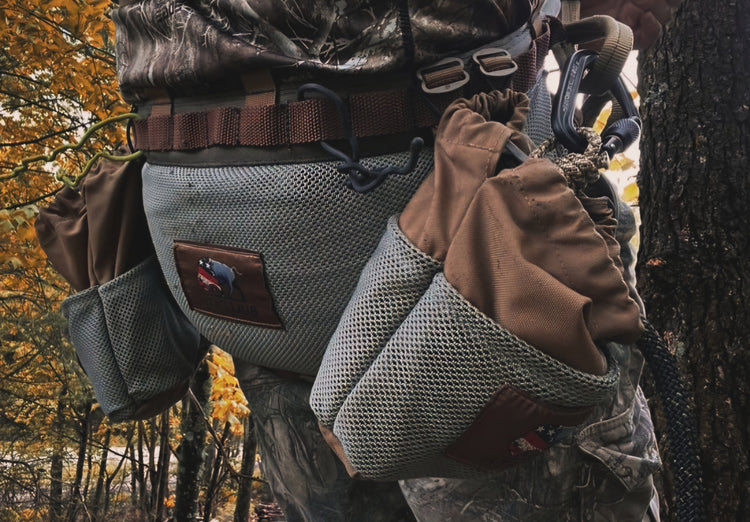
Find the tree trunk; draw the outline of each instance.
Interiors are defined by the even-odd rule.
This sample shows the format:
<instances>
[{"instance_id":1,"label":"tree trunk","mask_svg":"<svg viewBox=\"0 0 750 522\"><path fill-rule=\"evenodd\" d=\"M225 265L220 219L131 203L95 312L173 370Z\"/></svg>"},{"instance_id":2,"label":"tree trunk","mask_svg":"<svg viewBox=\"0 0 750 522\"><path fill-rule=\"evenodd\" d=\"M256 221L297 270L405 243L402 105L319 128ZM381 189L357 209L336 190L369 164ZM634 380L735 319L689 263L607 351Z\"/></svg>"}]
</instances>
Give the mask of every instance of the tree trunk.
<instances>
[{"instance_id":1,"label":"tree trunk","mask_svg":"<svg viewBox=\"0 0 750 522\"><path fill-rule=\"evenodd\" d=\"M746 348L750 333L750 219L746 207L750 201L748 158L750 147L750 0L731 0L713 3L685 0L667 34L652 51L640 54L639 87L644 128L641 146L640 205L643 225L638 265L639 285L650 318L679 359L695 401L702 455L704 502L708 510L708 521L742 520L750 510L750 478L747 459L750 448L750 354ZM667 503L674 504L673 491L666 491ZM671 520L669 511L664 513L663 520Z\"/></svg>"},{"instance_id":2,"label":"tree trunk","mask_svg":"<svg viewBox=\"0 0 750 522\"><path fill-rule=\"evenodd\" d=\"M157 430L157 419L153 418L148 421L148 431L145 431L146 435L148 455L148 469L147 474L150 487L148 498L148 504L145 508L145 512L149 514L149 519L156 522L156 515L157 511L156 506L157 499L159 478L158 473L158 467L156 461L156 447L158 443Z\"/></svg>"},{"instance_id":3,"label":"tree trunk","mask_svg":"<svg viewBox=\"0 0 750 522\"><path fill-rule=\"evenodd\" d=\"M50 473L49 520L52 522L57 522L63 518L64 508L62 499L63 483L64 449L65 451L64 438L64 409L63 398L67 391L63 389L57 403L53 429L55 436L53 449L50 466Z\"/></svg>"},{"instance_id":4,"label":"tree trunk","mask_svg":"<svg viewBox=\"0 0 750 522\"><path fill-rule=\"evenodd\" d=\"M178 467L174 516L175 520L186 521L195 520L197 514L198 500L198 479L202 461L202 453L205 447L206 429L204 418L202 413L192 401L186 400L183 405L182 414L181 431L183 437L177 451L178 457ZM191 388L199 403L205 408L208 402L209 390L207 389L209 381L208 368L204 361L197 371L191 384Z\"/></svg>"},{"instance_id":5,"label":"tree trunk","mask_svg":"<svg viewBox=\"0 0 750 522\"><path fill-rule=\"evenodd\" d=\"M89 438L89 420L91 404L85 404L83 414L81 418L78 433L79 439L79 443L74 481L71 487L71 496L68 508L67 519L72 522L76 520L77 513L80 507L86 503L81 493L81 486Z\"/></svg>"},{"instance_id":6,"label":"tree trunk","mask_svg":"<svg viewBox=\"0 0 750 522\"><path fill-rule=\"evenodd\" d=\"M171 454L169 442L169 435L170 431L169 420L170 415L169 411L165 411L160 415L159 444L159 454L157 475L158 479L158 489L156 497L155 509L156 513L156 520L161 520L164 506L164 500L168 495L169 463Z\"/></svg>"},{"instance_id":7,"label":"tree trunk","mask_svg":"<svg viewBox=\"0 0 750 522\"><path fill-rule=\"evenodd\" d=\"M102 509L103 505L102 500L102 496L105 492L104 487L107 476L107 463L109 452L111 437L111 429L107 428L102 445L101 459L99 465L98 474L95 489L92 510L96 519L102 515Z\"/></svg>"},{"instance_id":8,"label":"tree trunk","mask_svg":"<svg viewBox=\"0 0 750 522\"><path fill-rule=\"evenodd\" d=\"M144 447L145 431L143 421L137 421L137 469L138 493L138 505L144 512L148 513L148 498L146 494L146 464L145 466L143 447Z\"/></svg>"},{"instance_id":9,"label":"tree trunk","mask_svg":"<svg viewBox=\"0 0 750 522\"><path fill-rule=\"evenodd\" d=\"M130 458L130 466L131 472L130 476L131 480L131 501L134 508L139 505L138 470L140 468L140 464L136 457L135 444L129 444Z\"/></svg>"},{"instance_id":10,"label":"tree trunk","mask_svg":"<svg viewBox=\"0 0 750 522\"><path fill-rule=\"evenodd\" d=\"M221 452L217 451L213 462L209 481L205 491L205 500L203 514L204 520L210 520L213 510L215 497L220 486L220 474L224 461L224 456ZM218 444L226 449L225 444L230 434L230 425L228 421L225 425L223 432Z\"/></svg>"},{"instance_id":11,"label":"tree trunk","mask_svg":"<svg viewBox=\"0 0 750 522\"><path fill-rule=\"evenodd\" d=\"M244 432L240 473L242 475L239 479L236 504L233 518L233 522L247 522L249 519L250 505L252 497L252 487L253 481L249 478L253 475L257 445L252 417L248 416L244 422Z\"/></svg>"}]
</instances>

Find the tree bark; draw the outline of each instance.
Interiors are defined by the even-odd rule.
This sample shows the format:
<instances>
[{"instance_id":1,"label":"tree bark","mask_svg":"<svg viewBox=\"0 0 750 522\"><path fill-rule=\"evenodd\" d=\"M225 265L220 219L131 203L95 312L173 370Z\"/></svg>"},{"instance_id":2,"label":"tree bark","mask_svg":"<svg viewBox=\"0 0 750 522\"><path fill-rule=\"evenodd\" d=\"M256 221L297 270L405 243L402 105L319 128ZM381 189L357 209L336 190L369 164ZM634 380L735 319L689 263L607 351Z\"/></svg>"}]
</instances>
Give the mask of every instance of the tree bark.
<instances>
[{"instance_id":1,"label":"tree bark","mask_svg":"<svg viewBox=\"0 0 750 522\"><path fill-rule=\"evenodd\" d=\"M111 429L107 428L102 445L102 449L95 489L92 509L96 518L99 518L102 514L102 495L106 494L104 488L107 472L107 463L109 452L111 436Z\"/></svg>"},{"instance_id":2,"label":"tree bark","mask_svg":"<svg viewBox=\"0 0 750 522\"><path fill-rule=\"evenodd\" d=\"M217 451L213 462L209 481L205 491L205 500L203 512L204 519L211 519L214 507L214 501L221 483L220 478L220 474L224 461L224 456L222 452ZM230 433L230 425L228 421L224 427L223 433L218 443L226 449L225 445Z\"/></svg>"},{"instance_id":3,"label":"tree bark","mask_svg":"<svg viewBox=\"0 0 750 522\"><path fill-rule=\"evenodd\" d=\"M168 409L160 415L159 442L159 452L157 476L158 478L158 487L156 497L155 509L156 513L155 520L162 520L162 514L165 500L168 495L168 481L170 472L169 466L171 454L171 449L169 443L170 426L169 421L170 413Z\"/></svg>"},{"instance_id":4,"label":"tree bark","mask_svg":"<svg viewBox=\"0 0 750 522\"><path fill-rule=\"evenodd\" d=\"M64 454L65 447L64 442L64 405L63 400L68 390L63 389L58 399L54 423L54 430L55 436L53 449L50 466L50 479L51 483L50 488L49 505L50 503L49 520L52 522L57 522L63 518L64 512L64 508L62 499L63 487L63 476Z\"/></svg>"},{"instance_id":5,"label":"tree bark","mask_svg":"<svg viewBox=\"0 0 750 522\"><path fill-rule=\"evenodd\" d=\"M183 416L180 429L183 437L177 451L178 459L178 467L174 516L175 520L185 521L194 520L197 515L199 483L198 479L202 461L202 453L205 447L206 429L203 414L192 401L186 400L183 404ZM191 384L191 389L203 408L207 405L209 393L208 387L209 379L208 368L204 361L197 371Z\"/></svg>"},{"instance_id":6,"label":"tree bark","mask_svg":"<svg viewBox=\"0 0 750 522\"><path fill-rule=\"evenodd\" d=\"M233 522L247 522L249 519L250 507L252 496L252 488L253 480L246 477L252 477L255 466L255 459L257 448L257 444L252 417L248 416L244 422L244 433L242 451L242 457L237 495L233 518Z\"/></svg>"},{"instance_id":7,"label":"tree bark","mask_svg":"<svg viewBox=\"0 0 750 522\"><path fill-rule=\"evenodd\" d=\"M85 461L89 438L89 420L91 403L85 403L78 431L79 445L77 454L76 469L74 480L71 489L70 500L68 510L67 519L72 522L75 521L79 507L86 503L81 494L81 486Z\"/></svg>"},{"instance_id":8,"label":"tree bark","mask_svg":"<svg viewBox=\"0 0 750 522\"><path fill-rule=\"evenodd\" d=\"M641 145L640 206L643 221L638 265L639 287L652 323L663 335L671 351L678 357L695 401L702 456L704 503L708 510L708 521L742 520L750 510L750 478L748 460L750 449L750 352L746 349L750 333L750 219L746 208L750 200L748 157L750 146L750 0L731 0L713 3L685 0L670 28L654 49L639 56L639 87L644 128ZM674 505L673 491L665 491L668 504ZM667 511L661 515L667 521L673 516ZM664 470L668 487L670 470Z\"/></svg>"}]
</instances>

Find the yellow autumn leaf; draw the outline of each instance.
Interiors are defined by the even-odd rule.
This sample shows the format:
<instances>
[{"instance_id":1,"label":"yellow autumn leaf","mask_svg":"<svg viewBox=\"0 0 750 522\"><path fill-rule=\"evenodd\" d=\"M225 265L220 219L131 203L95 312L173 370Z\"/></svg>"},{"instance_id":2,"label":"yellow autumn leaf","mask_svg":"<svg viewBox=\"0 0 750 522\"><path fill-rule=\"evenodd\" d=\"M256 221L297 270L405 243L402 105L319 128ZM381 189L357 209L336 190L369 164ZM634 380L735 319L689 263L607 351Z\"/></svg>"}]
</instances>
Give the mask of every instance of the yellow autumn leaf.
<instances>
[{"instance_id":1,"label":"yellow autumn leaf","mask_svg":"<svg viewBox=\"0 0 750 522\"><path fill-rule=\"evenodd\" d=\"M24 223L16 229L16 236L18 240L23 241L32 241L36 239L36 235L35 230L32 226L27 223Z\"/></svg>"},{"instance_id":2,"label":"yellow autumn leaf","mask_svg":"<svg viewBox=\"0 0 750 522\"><path fill-rule=\"evenodd\" d=\"M610 162L610 170L626 170L633 167L635 165L635 161L621 153L614 156Z\"/></svg>"},{"instance_id":3,"label":"yellow autumn leaf","mask_svg":"<svg viewBox=\"0 0 750 522\"><path fill-rule=\"evenodd\" d=\"M601 112L597 118L593 125L593 129L599 134L603 131L608 120L611 114L611 107L605 107Z\"/></svg>"},{"instance_id":4,"label":"yellow autumn leaf","mask_svg":"<svg viewBox=\"0 0 750 522\"><path fill-rule=\"evenodd\" d=\"M212 353L212 362L227 372L232 375L234 374L234 366L233 361L230 355L226 352L215 346Z\"/></svg>"},{"instance_id":5,"label":"yellow autumn leaf","mask_svg":"<svg viewBox=\"0 0 750 522\"><path fill-rule=\"evenodd\" d=\"M622 199L627 203L632 205L637 203L639 192L637 184L633 182L625 186L623 190Z\"/></svg>"}]
</instances>

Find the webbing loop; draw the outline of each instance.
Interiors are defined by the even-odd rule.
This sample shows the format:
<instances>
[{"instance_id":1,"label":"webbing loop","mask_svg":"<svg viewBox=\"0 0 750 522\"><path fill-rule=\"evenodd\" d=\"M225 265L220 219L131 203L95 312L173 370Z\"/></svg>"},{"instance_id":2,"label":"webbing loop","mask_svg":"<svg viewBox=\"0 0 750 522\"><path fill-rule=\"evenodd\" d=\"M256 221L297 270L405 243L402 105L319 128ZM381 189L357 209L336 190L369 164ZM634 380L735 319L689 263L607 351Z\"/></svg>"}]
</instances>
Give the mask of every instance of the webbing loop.
<instances>
[{"instance_id":1,"label":"webbing loop","mask_svg":"<svg viewBox=\"0 0 750 522\"><path fill-rule=\"evenodd\" d=\"M632 30L626 25L609 16L597 15L565 25L568 42L575 44L581 44L604 38L596 60L592 65L589 73L581 85L581 91L590 94L600 94L608 90L617 79L621 72L633 45L633 37Z\"/></svg>"}]
</instances>

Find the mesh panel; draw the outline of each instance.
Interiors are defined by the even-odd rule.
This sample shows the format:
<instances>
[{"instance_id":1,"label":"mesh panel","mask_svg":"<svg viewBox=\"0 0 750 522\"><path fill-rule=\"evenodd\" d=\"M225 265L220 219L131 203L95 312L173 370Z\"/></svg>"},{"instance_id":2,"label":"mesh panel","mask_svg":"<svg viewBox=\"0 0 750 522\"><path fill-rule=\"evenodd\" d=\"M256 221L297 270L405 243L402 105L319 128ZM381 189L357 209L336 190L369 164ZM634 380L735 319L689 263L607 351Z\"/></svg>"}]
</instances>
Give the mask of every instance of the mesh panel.
<instances>
[{"instance_id":1,"label":"mesh panel","mask_svg":"<svg viewBox=\"0 0 750 522\"><path fill-rule=\"evenodd\" d=\"M389 219L387 229L377 249L364 269L351 299L328 346L311 393L310 403L319 420L326 426L332 426L340 408L348 394L428 287L433 277L440 270L442 263L431 258L412 245L399 229L397 217Z\"/></svg>"},{"instance_id":2,"label":"mesh panel","mask_svg":"<svg viewBox=\"0 0 750 522\"><path fill-rule=\"evenodd\" d=\"M617 365L610 359L610 372L601 377L579 372L553 359L512 335L464 300L439 272L424 295L347 397L334 424L334 430L354 467L366 478L386 479L438 475L458 476L478 473L442 458L443 451L468 428L499 386L507 383L549 404L570 407L596 405L612 396L618 381Z\"/></svg>"},{"instance_id":3,"label":"mesh panel","mask_svg":"<svg viewBox=\"0 0 750 522\"><path fill-rule=\"evenodd\" d=\"M176 307L162 280L156 260L152 258L109 282L72 297L65 302L64 311L69 320L71 337L82 366L92 381L97 398L105 412L114 420L126 418L143 402L186 381L193 372L199 348L199 335Z\"/></svg>"},{"instance_id":4,"label":"mesh panel","mask_svg":"<svg viewBox=\"0 0 750 522\"><path fill-rule=\"evenodd\" d=\"M188 317L206 337L235 356L258 365L314 375L330 338L357 282L360 272L377 245L389 217L400 211L432 167L432 150L428 148L421 155L416 169L408 175L393 175L371 193L359 194L344 186L347 176L336 171L336 162L210 168L146 165L143 170L144 204L157 254L171 291ZM181 289L172 253L172 240L182 240L248 249L262 254L269 288L284 329L275 330L217 319L190 310ZM408 152L364 159L368 167L406 163Z\"/></svg>"},{"instance_id":5,"label":"mesh panel","mask_svg":"<svg viewBox=\"0 0 750 522\"><path fill-rule=\"evenodd\" d=\"M112 351L102 304L98 292L98 287L94 287L65 299L62 308L63 312L69 322L69 336L75 348L80 364L91 381L97 399L106 415L116 411L125 416L132 415L136 408L128 395L126 386Z\"/></svg>"},{"instance_id":6,"label":"mesh panel","mask_svg":"<svg viewBox=\"0 0 750 522\"><path fill-rule=\"evenodd\" d=\"M530 100L530 112L526 124L525 131L535 144L538 145L553 135L551 124L552 100L546 84L547 76L547 72L542 70L536 83L527 94Z\"/></svg>"}]
</instances>

